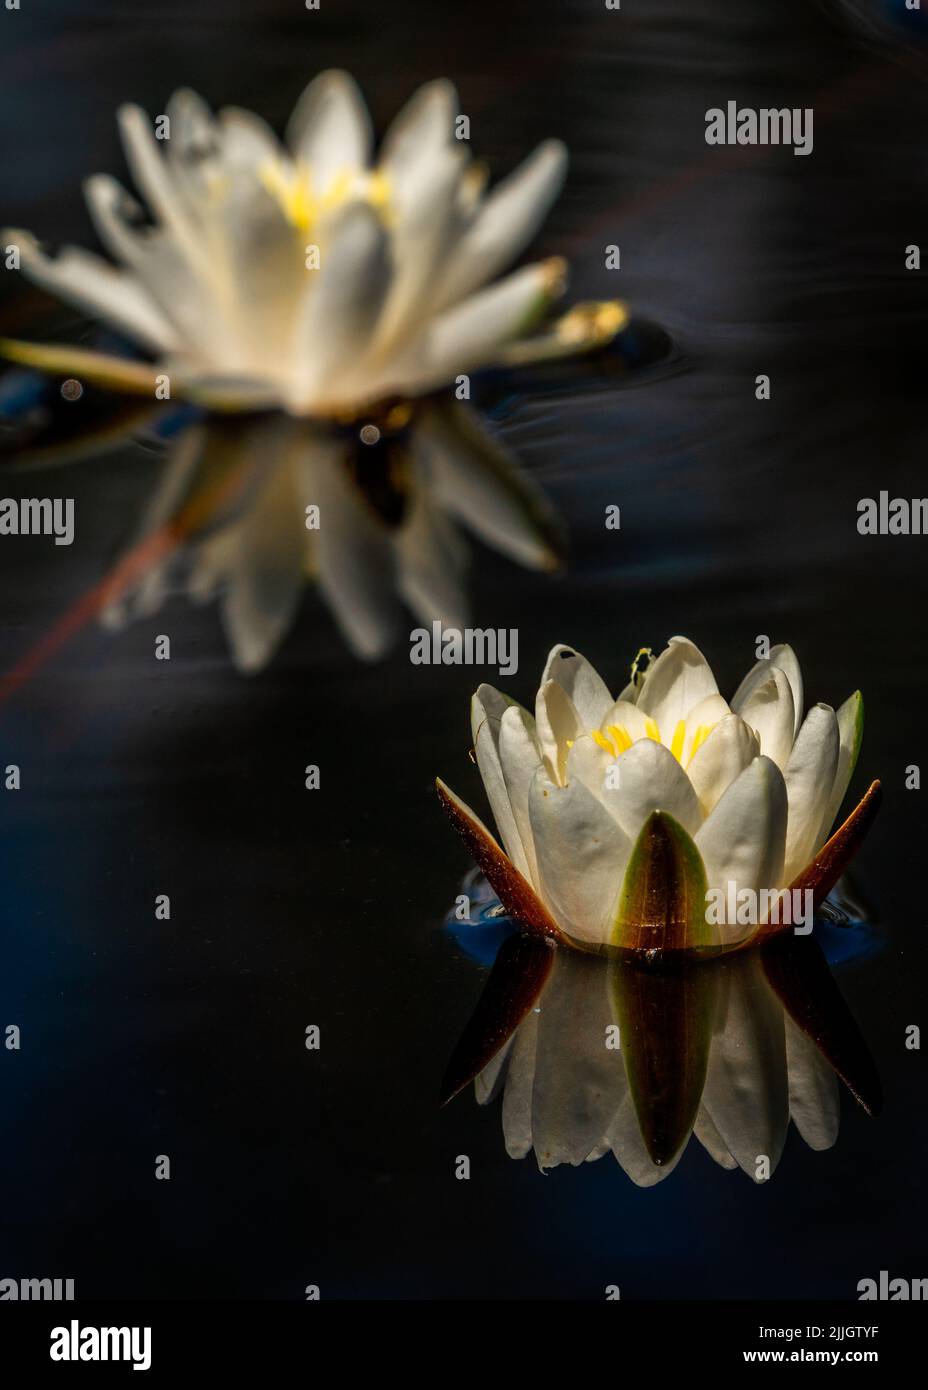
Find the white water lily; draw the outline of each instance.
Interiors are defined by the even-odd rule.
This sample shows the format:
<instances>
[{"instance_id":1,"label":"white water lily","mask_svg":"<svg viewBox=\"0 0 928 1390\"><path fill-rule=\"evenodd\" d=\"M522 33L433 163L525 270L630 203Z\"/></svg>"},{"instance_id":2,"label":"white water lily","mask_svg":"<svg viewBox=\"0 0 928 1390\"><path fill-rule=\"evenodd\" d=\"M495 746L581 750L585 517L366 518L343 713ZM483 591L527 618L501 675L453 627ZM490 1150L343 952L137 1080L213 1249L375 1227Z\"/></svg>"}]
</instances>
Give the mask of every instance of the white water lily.
<instances>
[{"instance_id":1,"label":"white water lily","mask_svg":"<svg viewBox=\"0 0 928 1390\"><path fill-rule=\"evenodd\" d=\"M862 699L857 691L837 710L817 703L803 716L802 677L793 649L780 645L753 666L729 702L722 697L706 658L688 639L678 637L615 698L591 664L570 647L555 646L547 660L532 715L493 687L482 685L473 698L472 729L477 761L509 863L494 886L515 916L542 918L550 933L593 946L630 944L623 919L631 895L655 890L637 850L645 827L662 817L685 864L682 898L700 895L704 901L682 903L696 925L686 944L728 947L750 938L757 928L736 920L708 921L705 892L771 894L794 883L826 841L854 769L862 733ZM501 852L470 810L440 786L447 807L473 845L491 882L501 874L490 862Z\"/></svg>"},{"instance_id":2,"label":"white water lily","mask_svg":"<svg viewBox=\"0 0 928 1390\"><path fill-rule=\"evenodd\" d=\"M169 139L157 139L143 110L131 104L120 109L119 122L129 168L149 214L109 175L90 177L85 191L96 230L117 266L72 246L51 258L28 232L6 230L4 240L20 249L21 268L33 281L116 328L156 359L155 367L79 349L3 343L9 358L112 387L153 395L157 376L167 375L173 395L186 395L217 408L279 407L299 416L346 418L385 398L422 396L486 365L575 352L609 339L625 317L617 304L566 319L555 333L523 340L563 284L562 261L537 262L496 280L534 236L563 183L567 152L558 140L545 141L520 167L486 195L484 173L455 134L458 101L451 83L441 80L423 86L395 120L374 159L370 118L358 88L347 74L331 70L313 80L297 104L282 143L257 115L234 108L215 115L191 91L180 91L168 102Z\"/></svg>"}]
</instances>

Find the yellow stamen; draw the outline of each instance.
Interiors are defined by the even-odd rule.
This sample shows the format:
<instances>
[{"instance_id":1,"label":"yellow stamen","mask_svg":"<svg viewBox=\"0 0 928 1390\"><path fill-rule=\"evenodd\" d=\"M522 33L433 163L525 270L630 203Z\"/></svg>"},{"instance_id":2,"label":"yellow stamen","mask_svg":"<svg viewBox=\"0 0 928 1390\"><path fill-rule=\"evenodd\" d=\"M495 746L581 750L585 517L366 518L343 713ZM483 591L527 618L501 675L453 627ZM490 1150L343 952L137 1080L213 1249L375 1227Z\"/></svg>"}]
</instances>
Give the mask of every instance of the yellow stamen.
<instances>
[{"instance_id":1,"label":"yellow stamen","mask_svg":"<svg viewBox=\"0 0 928 1390\"><path fill-rule=\"evenodd\" d=\"M714 726L700 725L697 729L693 738L687 765L692 761L693 757L708 735Z\"/></svg>"},{"instance_id":2,"label":"yellow stamen","mask_svg":"<svg viewBox=\"0 0 928 1390\"><path fill-rule=\"evenodd\" d=\"M390 201L390 181L388 175L383 171L378 169L369 176L366 193L367 199L373 208L379 211L385 211Z\"/></svg>"},{"instance_id":3,"label":"yellow stamen","mask_svg":"<svg viewBox=\"0 0 928 1390\"><path fill-rule=\"evenodd\" d=\"M611 756L615 756L616 751L614 747L607 737L597 730L592 730L591 735L597 745Z\"/></svg>"},{"instance_id":4,"label":"yellow stamen","mask_svg":"<svg viewBox=\"0 0 928 1390\"><path fill-rule=\"evenodd\" d=\"M686 720L679 720L675 728L671 745L671 751L676 760L681 762L686 731Z\"/></svg>"},{"instance_id":5,"label":"yellow stamen","mask_svg":"<svg viewBox=\"0 0 928 1390\"><path fill-rule=\"evenodd\" d=\"M317 200L313 197L310 172L304 165L268 161L259 168L259 175L264 186L278 202L287 219L303 232L308 231L318 212Z\"/></svg>"},{"instance_id":6,"label":"yellow stamen","mask_svg":"<svg viewBox=\"0 0 928 1390\"><path fill-rule=\"evenodd\" d=\"M645 723L646 738L647 737L657 742L661 742L661 735L657 724L652 718L648 717Z\"/></svg>"},{"instance_id":7,"label":"yellow stamen","mask_svg":"<svg viewBox=\"0 0 928 1390\"><path fill-rule=\"evenodd\" d=\"M627 731L623 726L610 725L607 729L609 735L615 744L619 753L623 752L632 746L632 740Z\"/></svg>"},{"instance_id":8,"label":"yellow stamen","mask_svg":"<svg viewBox=\"0 0 928 1390\"><path fill-rule=\"evenodd\" d=\"M390 203L390 180L384 171L376 170L365 176L345 167L329 180L325 190L314 189L311 168L301 161L293 162L278 160L265 162L259 170L259 176L265 187L277 201L288 220L303 233L307 233L321 214L336 209L353 197L365 200L375 211L386 217Z\"/></svg>"}]
</instances>

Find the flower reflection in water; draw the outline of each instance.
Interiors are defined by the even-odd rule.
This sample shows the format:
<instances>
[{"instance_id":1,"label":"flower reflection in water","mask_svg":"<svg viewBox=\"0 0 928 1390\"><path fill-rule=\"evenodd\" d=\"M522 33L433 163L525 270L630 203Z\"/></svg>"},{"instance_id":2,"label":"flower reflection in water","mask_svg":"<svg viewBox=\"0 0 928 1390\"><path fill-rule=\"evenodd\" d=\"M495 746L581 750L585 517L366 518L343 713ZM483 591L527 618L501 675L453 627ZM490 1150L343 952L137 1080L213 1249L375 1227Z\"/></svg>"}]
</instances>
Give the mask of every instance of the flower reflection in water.
<instances>
[{"instance_id":1,"label":"flower reflection in water","mask_svg":"<svg viewBox=\"0 0 928 1390\"><path fill-rule=\"evenodd\" d=\"M785 936L738 956L706 963L654 968L616 958L603 962L516 933L504 939L476 1010L451 1058L442 1088L445 1101L473 1080L480 1104L502 1097L502 1120L507 1153L519 1159L533 1150L540 1169L597 1160L610 1152L638 1186L650 1186L667 1177L679 1161L692 1134L724 1169L740 1168L757 1183L770 1178L782 1155L791 1121L808 1147L822 1151L836 1143L839 1121L839 1077L868 1114L880 1109L880 1086L872 1060L816 941Z\"/></svg>"},{"instance_id":2,"label":"flower reflection in water","mask_svg":"<svg viewBox=\"0 0 928 1390\"><path fill-rule=\"evenodd\" d=\"M384 654L400 633L404 603L425 623L439 616L450 626L464 626L469 618L465 582L468 551L457 522L515 562L538 570L555 567L560 549L554 510L469 412L455 400L432 398L412 404L400 403L340 430L280 414L233 422L216 418L188 429L143 520L136 547L164 528L184 541L129 589L118 585L103 614L115 627L152 611L177 581L194 601L219 597L223 622L237 667L255 671L266 664L292 625L307 580L315 580L354 654L371 660Z\"/></svg>"}]
</instances>

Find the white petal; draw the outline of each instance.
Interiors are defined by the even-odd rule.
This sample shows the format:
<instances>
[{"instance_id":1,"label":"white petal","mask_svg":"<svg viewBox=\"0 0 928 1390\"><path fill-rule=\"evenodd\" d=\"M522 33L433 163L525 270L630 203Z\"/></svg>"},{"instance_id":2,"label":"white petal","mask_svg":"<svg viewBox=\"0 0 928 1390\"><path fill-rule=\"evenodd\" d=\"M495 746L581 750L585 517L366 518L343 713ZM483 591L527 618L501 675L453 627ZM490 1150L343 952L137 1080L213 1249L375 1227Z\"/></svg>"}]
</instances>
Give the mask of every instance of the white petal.
<instances>
[{"instance_id":1,"label":"white petal","mask_svg":"<svg viewBox=\"0 0 928 1390\"><path fill-rule=\"evenodd\" d=\"M737 1161L729 1152L704 1106L701 1105L694 1126L693 1133L713 1160L723 1168L730 1171L738 1167Z\"/></svg>"},{"instance_id":2,"label":"white petal","mask_svg":"<svg viewBox=\"0 0 928 1390\"><path fill-rule=\"evenodd\" d=\"M438 619L446 629L463 629L469 625L469 607L464 576L464 562L459 553L459 539L447 518L435 505L431 498L421 490L414 490L399 531L392 531L392 542L396 558L398 591L420 622L427 625Z\"/></svg>"},{"instance_id":3,"label":"white petal","mask_svg":"<svg viewBox=\"0 0 928 1390\"><path fill-rule=\"evenodd\" d=\"M254 672L266 665L289 629L304 590L305 516L294 472L285 461L275 466L237 531L237 546L221 611L237 667L244 672Z\"/></svg>"},{"instance_id":4,"label":"white petal","mask_svg":"<svg viewBox=\"0 0 928 1390\"><path fill-rule=\"evenodd\" d=\"M381 220L367 204L350 204L335 225L320 270L305 272L313 281L307 286L296 339L296 374L291 405L296 411L309 402L336 402L345 397L345 386L340 376L349 374L355 359L364 349L379 313L388 287L390 270L387 236Z\"/></svg>"},{"instance_id":5,"label":"white petal","mask_svg":"<svg viewBox=\"0 0 928 1390\"><path fill-rule=\"evenodd\" d=\"M166 142L166 155L176 174L182 169L193 173L205 163L209 164L220 153L216 119L208 104L193 89L183 88L174 92L168 100L166 111L170 121L170 139Z\"/></svg>"},{"instance_id":6,"label":"white petal","mask_svg":"<svg viewBox=\"0 0 928 1390\"><path fill-rule=\"evenodd\" d=\"M371 387L373 393L404 390L414 394L421 394L494 361L500 346L524 330L549 300L556 287L551 262L524 267L449 309L426 324L394 361L386 365Z\"/></svg>"},{"instance_id":7,"label":"white petal","mask_svg":"<svg viewBox=\"0 0 928 1390\"><path fill-rule=\"evenodd\" d=\"M154 216L171 232L190 264L205 274L211 273L204 246L198 240L196 224L192 221L177 184L154 136L150 120L144 110L132 103L119 108L117 115L127 161L136 185L144 195Z\"/></svg>"},{"instance_id":8,"label":"white petal","mask_svg":"<svg viewBox=\"0 0 928 1390\"><path fill-rule=\"evenodd\" d=\"M569 646L558 644L549 653L540 682L542 687L550 680L556 681L565 691L571 699L583 726L587 729L599 729L602 720L613 704L612 697L605 683L588 660Z\"/></svg>"},{"instance_id":9,"label":"white petal","mask_svg":"<svg viewBox=\"0 0 928 1390\"><path fill-rule=\"evenodd\" d=\"M654 810L662 810L673 816L692 836L703 820L696 794L683 769L666 747L650 739L643 739L621 754L613 764L611 782L604 790L605 804L633 843L647 818Z\"/></svg>"},{"instance_id":10,"label":"white petal","mask_svg":"<svg viewBox=\"0 0 928 1390\"><path fill-rule=\"evenodd\" d=\"M279 202L251 171L226 175L222 200L216 203L211 216L211 245L219 283L218 295L225 319L231 328L220 348L222 367L280 380L300 368L291 345L302 292L322 274L306 270L304 250Z\"/></svg>"},{"instance_id":11,"label":"white petal","mask_svg":"<svg viewBox=\"0 0 928 1390\"><path fill-rule=\"evenodd\" d=\"M838 724L834 709L819 703L810 710L800 730L784 773L789 803L789 820L787 836L785 872L786 881L791 882L808 863L822 843L825 815L830 803L838 761L839 747Z\"/></svg>"},{"instance_id":12,"label":"white petal","mask_svg":"<svg viewBox=\"0 0 928 1390\"><path fill-rule=\"evenodd\" d=\"M692 753L692 744L695 735L700 728L711 729L731 713L729 705L720 694L714 694L706 697L697 703L687 715L683 758L684 764L688 761ZM666 737L662 737L662 741L671 744L676 730L669 731Z\"/></svg>"},{"instance_id":13,"label":"white petal","mask_svg":"<svg viewBox=\"0 0 928 1390\"><path fill-rule=\"evenodd\" d=\"M555 782L564 783L568 746L584 732L583 724L572 701L562 685L552 679L541 685L536 697L535 710L536 731L549 775Z\"/></svg>"},{"instance_id":14,"label":"white petal","mask_svg":"<svg viewBox=\"0 0 928 1390\"><path fill-rule=\"evenodd\" d=\"M529 798L530 820L537 858L539 882L543 897L561 928L580 940L602 943L606 941L624 871L632 845L603 805L577 778L559 788L541 768L533 780Z\"/></svg>"},{"instance_id":15,"label":"white petal","mask_svg":"<svg viewBox=\"0 0 928 1390\"><path fill-rule=\"evenodd\" d=\"M452 84L443 78L421 86L392 123L384 139L380 162L397 187L401 187L412 175L418 164L435 158L448 147L454 136L454 122L458 112L456 91Z\"/></svg>"},{"instance_id":16,"label":"white petal","mask_svg":"<svg viewBox=\"0 0 928 1390\"><path fill-rule=\"evenodd\" d=\"M247 171L255 176L264 165L281 160L282 153L276 137L263 120L253 113L235 108L225 108L217 118L196 92L181 88L171 96L166 107L171 133L165 152L169 168L178 190L207 236L221 208L229 177Z\"/></svg>"},{"instance_id":17,"label":"white petal","mask_svg":"<svg viewBox=\"0 0 928 1390\"><path fill-rule=\"evenodd\" d=\"M609 707L599 723L599 729L606 733L611 727L617 727L624 730L633 743L648 736L648 718L634 704L624 698L617 701Z\"/></svg>"},{"instance_id":18,"label":"white petal","mask_svg":"<svg viewBox=\"0 0 928 1390\"><path fill-rule=\"evenodd\" d=\"M690 712L703 700L718 693L716 681L704 656L689 640L675 636L647 672L636 702L638 708L657 723L663 738L670 738L678 722L686 719Z\"/></svg>"},{"instance_id":19,"label":"white petal","mask_svg":"<svg viewBox=\"0 0 928 1390\"><path fill-rule=\"evenodd\" d=\"M738 715L728 714L717 723L686 765L686 771L699 799L703 814L708 816L721 796L759 753L759 743L757 737Z\"/></svg>"},{"instance_id":20,"label":"white petal","mask_svg":"<svg viewBox=\"0 0 928 1390\"><path fill-rule=\"evenodd\" d=\"M577 1165L585 1161L607 1133L627 1090L622 1054L606 1047L607 1030L613 1023L602 962L567 951L558 951L551 977L542 996L538 1026L532 1124L535 1153L542 1169L565 1163Z\"/></svg>"},{"instance_id":21,"label":"white petal","mask_svg":"<svg viewBox=\"0 0 928 1390\"><path fill-rule=\"evenodd\" d=\"M844 702L837 711L837 716L840 746L833 787L823 820L821 831L823 838L827 838L840 809L856 764L863 730L863 700L858 690Z\"/></svg>"},{"instance_id":22,"label":"white petal","mask_svg":"<svg viewBox=\"0 0 928 1390\"><path fill-rule=\"evenodd\" d=\"M198 545L187 581L187 594L192 604L204 605L215 599L220 592L235 555L237 542L236 527L231 525L223 530L205 539Z\"/></svg>"},{"instance_id":23,"label":"white petal","mask_svg":"<svg viewBox=\"0 0 928 1390\"><path fill-rule=\"evenodd\" d=\"M785 1016L786 1051L789 1079L789 1096L791 1117L805 1142L815 1151L829 1149L837 1139L840 1115L840 1097L837 1077L829 1064L814 1043L789 1017Z\"/></svg>"},{"instance_id":24,"label":"white petal","mask_svg":"<svg viewBox=\"0 0 928 1390\"><path fill-rule=\"evenodd\" d=\"M536 1052L539 1015L534 1009L529 1012L516 1031L509 1057L502 1107L502 1123L507 1154L512 1158L523 1158L532 1147L532 1107L533 1089L536 1067Z\"/></svg>"},{"instance_id":25,"label":"white petal","mask_svg":"<svg viewBox=\"0 0 928 1390\"><path fill-rule=\"evenodd\" d=\"M101 624L112 629L122 628L134 617L139 615L139 593L154 571L167 570L173 557L171 553L153 561L153 566L136 579L125 583L125 562L130 554L150 548L158 554L153 542L154 536L175 521L194 485L201 466L208 435L204 426L194 425L182 433L172 448L153 494L144 506L137 526L128 545L111 572L117 581L110 580L105 587L103 604L100 610ZM156 583L158 593L164 591L159 579Z\"/></svg>"},{"instance_id":26,"label":"white petal","mask_svg":"<svg viewBox=\"0 0 928 1390\"><path fill-rule=\"evenodd\" d=\"M783 868L787 821L787 795L783 775L770 759L758 756L740 775L722 795L694 839L705 864L708 887L727 892L727 884L734 883L735 891L782 887L784 881ZM719 927L723 942L735 941L752 934L752 925L727 923Z\"/></svg>"},{"instance_id":27,"label":"white petal","mask_svg":"<svg viewBox=\"0 0 928 1390\"><path fill-rule=\"evenodd\" d=\"M559 140L549 140L540 145L514 172L497 186L486 200L451 257L440 291L440 305L453 303L489 281L516 258L536 233L563 185L567 163L567 150Z\"/></svg>"},{"instance_id":28,"label":"white petal","mask_svg":"<svg viewBox=\"0 0 928 1390\"><path fill-rule=\"evenodd\" d=\"M496 440L483 427L470 412L460 405L454 410L425 406L415 422L412 447L427 476L427 485L437 501L474 531L485 543L523 565L535 568L551 568L555 559L552 545L553 513L549 503Z\"/></svg>"},{"instance_id":29,"label":"white petal","mask_svg":"<svg viewBox=\"0 0 928 1390\"><path fill-rule=\"evenodd\" d=\"M733 710L760 736L761 753L771 759L784 771L791 752L794 738L795 708L791 686L785 672L771 665L763 678L758 682L738 708L732 705Z\"/></svg>"},{"instance_id":30,"label":"white petal","mask_svg":"<svg viewBox=\"0 0 928 1390\"><path fill-rule=\"evenodd\" d=\"M45 256L32 234L6 228L0 235L5 245L16 244L20 249L20 263L23 273L42 288L61 297L81 310L102 318L122 331L135 341L156 352L166 352L177 346L177 337L169 322L141 284L130 275L115 269L99 258L78 248L64 247L55 258Z\"/></svg>"},{"instance_id":31,"label":"white petal","mask_svg":"<svg viewBox=\"0 0 928 1390\"><path fill-rule=\"evenodd\" d=\"M106 248L113 257L136 269L144 253L160 242L151 228L143 228L131 222L131 218L138 219L142 212L141 207L117 180L106 174L96 174L85 180L84 190L89 212L98 235Z\"/></svg>"},{"instance_id":32,"label":"white petal","mask_svg":"<svg viewBox=\"0 0 928 1390\"><path fill-rule=\"evenodd\" d=\"M728 997L724 1028L712 1038L702 1102L722 1141L743 1171L755 1181L763 1180L757 1159L767 1157L771 1174L783 1151L789 1120L789 1110L783 1010L765 981L755 953L749 953L727 979Z\"/></svg>"},{"instance_id":33,"label":"white petal","mask_svg":"<svg viewBox=\"0 0 928 1390\"><path fill-rule=\"evenodd\" d=\"M352 650L365 660L379 657L391 646L399 631L401 608L395 592L395 562L389 534L354 488L348 476L342 447L336 442L308 438L303 461L303 505L314 503L320 507L320 526L313 534L319 586Z\"/></svg>"},{"instance_id":34,"label":"white petal","mask_svg":"<svg viewBox=\"0 0 928 1390\"><path fill-rule=\"evenodd\" d=\"M223 333L228 331L222 320L213 277L204 278L197 267L189 264L182 248L168 232L136 226L130 221L135 203L118 182L106 175L96 175L86 181L84 188L89 211L101 240L111 255L132 269L172 325L176 325L176 336L187 354L193 356L200 352L213 361L221 354Z\"/></svg>"},{"instance_id":35,"label":"white petal","mask_svg":"<svg viewBox=\"0 0 928 1390\"><path fill-rule=\"evenodd\" d=\"M221 155L224 163L233 170L244 169L260 172L263 166L281 157L281 148L273 131L262 118L247 110L235 107L227 107L220 112Z\"/></svg>"},{"instance_id":36,"label":"white petal","mask_svg":"<svg viewBox=\"0 0 928 1390\"><path fill-rule=\"evenodd\" d=\"M514 1033L475 1078L475 1097L479 1105L488 1105L495 1099L506 1082L508 1070L508 1063L516 1035Z\"/></svg>"},{"instance_id":37,"label":"white petal","mask_svg":"<svg viewBox=\"0 0 928 1390\"><path fill-rule=\"evenodd\" d=\"M528 868L528 877L533 886L538 887L537 864L529 813L529 798L531 786L536 773L542 765L542 757L533 720L525 709L513 703L502 714L499 731L499 758L512 812L525 854Z\"/></svg>"},{"instance_id":38,"label":"white petal","mask_svg":"<svg viewBox=\"0 0 928 1390\"><path fill-rule=\"evenodd\" d=\"M311 82L300 97L287 125L286 141L294 157L309 166L314 189L324 191L335 177L346 171L353 173L367 166L371 142L370 118L360 91L352 78L346 72L331 70L322 73Z\"/></svg>"},{"instance_id":39,"label":"white petal","mask_svg":"<svg viewBox=\"0 0 928 1390\"><path fill-rule=\"evenodd\" d=\"M791 646L782 643L771 650L771 662L785 673L790 684L794 706L794 737L798 734L804 707L804 692L802 675L798 660Z\"/></svg>"},{"instance_id":40,"label":"white petal","mask_svg":"<svg viewBox=\"0 0 928 1390\"><path fill-rule=\"evenodd\" d=\"M434 160L416 167L411 183L404 184L402 209L391 219L393 263L395 271L389 295L377 327L371 350L375 357L382 357L405 339L411 329L435 312L438 287L443 283L449 247L459 228L460 218L457 201L465 158L464 151L459 147L445 149Z\"/></svg>"},{"instance_id":41,"label":"white petal","mask_svg":"<svg viewBox=\"0 0 928 1390\"><path fill-rule=\"evenodd\" d=\"M490 685L484 684L476 690L471 703L471 727L474 748L478 766L502 844L515 867L531 882L532 878L528 860L513 811L500 757L499 744L501 724L505 712L513 702Z\"/></svg>"},{"instance_id":42,"label":"white petal","mask_svg":"<svg viewBox=\"0 0 928 1390\"><path fill-rule=\"evenodd\" d=\"M593 740L590 734L580 734L569 749L566 757L564 781L568 781L577 778L601 801L605 801L606 779L608 771L615 763L615 753L605 750Z\"/></svg>"},{"instance_id":43,"label":"white petal","mask_svg":"<svg viewBox=\"0 0 928 1390\"><path fill-rule=\"evenodd\" d=\"M803 712L803 684L800 666L792 648L786 644L779 644L771 649L769 658L759 660L743 680L731 702L731 709L737 713L743 713L743 705L756 688L767 679L771 666L781 670L787 678L793 698L794 717L793 738L797 735Z\"/></svg>"}]
</instances>

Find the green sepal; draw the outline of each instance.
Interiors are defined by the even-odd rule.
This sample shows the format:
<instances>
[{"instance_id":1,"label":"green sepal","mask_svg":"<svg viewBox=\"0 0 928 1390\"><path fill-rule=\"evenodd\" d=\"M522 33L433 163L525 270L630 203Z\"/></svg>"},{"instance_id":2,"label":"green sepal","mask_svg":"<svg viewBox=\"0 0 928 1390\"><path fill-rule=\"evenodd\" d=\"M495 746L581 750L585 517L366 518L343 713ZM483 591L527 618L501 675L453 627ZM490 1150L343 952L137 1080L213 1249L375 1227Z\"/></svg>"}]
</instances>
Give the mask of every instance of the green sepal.
<instances>
[{"instance_id":1,"label":"green sepal","mask_svg":"<svg viewBox=\"0 0 928 1390\"><path fill-rule=\"evenodd\" d=\"M707 878L702 858L692 838L672 816L662 811L654 811L642 827L628 863L619 896L610 938L611 945L630 951L663 952L715 946L719 941L718 926L707 921Z\"/></svg>"}]
</instances>

